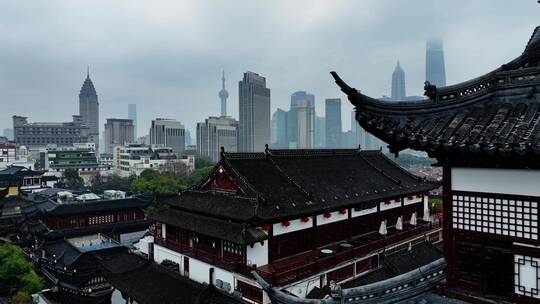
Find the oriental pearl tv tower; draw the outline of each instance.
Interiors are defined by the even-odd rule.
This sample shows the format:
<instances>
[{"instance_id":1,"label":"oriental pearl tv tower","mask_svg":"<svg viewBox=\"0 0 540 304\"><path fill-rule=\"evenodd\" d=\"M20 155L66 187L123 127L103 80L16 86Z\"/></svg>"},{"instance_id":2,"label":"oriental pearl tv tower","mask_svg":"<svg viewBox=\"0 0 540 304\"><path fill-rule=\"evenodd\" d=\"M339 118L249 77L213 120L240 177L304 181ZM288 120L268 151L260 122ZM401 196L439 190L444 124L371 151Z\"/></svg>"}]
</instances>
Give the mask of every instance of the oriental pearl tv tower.
<instances>
[{"instance_id":1,"label":"oriental pearl tv tower","mask_svg":"<svg viewBox=\"0 0 540 304\"><path fill-rule=\"evenodd\" d=\"M219 93L219 97L221 100L221 115L222 117L227 116L227 99L229 95L228 91L225 88L225 82L224 69L222 72L222 88Z\"/></svg>"}]
</instances>

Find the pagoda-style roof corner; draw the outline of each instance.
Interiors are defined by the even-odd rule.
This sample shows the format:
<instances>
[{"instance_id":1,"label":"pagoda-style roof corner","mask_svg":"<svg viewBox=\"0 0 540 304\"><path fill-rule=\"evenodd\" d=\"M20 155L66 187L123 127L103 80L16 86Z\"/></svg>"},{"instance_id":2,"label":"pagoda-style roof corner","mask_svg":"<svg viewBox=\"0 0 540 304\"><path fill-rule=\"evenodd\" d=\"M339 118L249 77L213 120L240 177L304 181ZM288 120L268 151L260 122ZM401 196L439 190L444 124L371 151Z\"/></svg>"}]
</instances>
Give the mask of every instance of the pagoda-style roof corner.
<instances>
[{"instance_id":1,"label":"pagoda-style roof corner","mask_svg":"<svg viewBox=\"0 0 540 304\"><path fill-rule=\"evenodd\" d=\"M429 99L410 101L382 101L364 95L344 82L336 73L332 72L335 81L356 108L356 120L367 131L389 144L394 152L408 148L427 152L430 156L445 159L451 158L460 159L468 155L491 157L503 157L540 158L540 92L540 27L536 27L524 51L520 56L496 69L481 76L458 84L439 88L425 82L424 88Z\"/></svg>"}]
</instances>

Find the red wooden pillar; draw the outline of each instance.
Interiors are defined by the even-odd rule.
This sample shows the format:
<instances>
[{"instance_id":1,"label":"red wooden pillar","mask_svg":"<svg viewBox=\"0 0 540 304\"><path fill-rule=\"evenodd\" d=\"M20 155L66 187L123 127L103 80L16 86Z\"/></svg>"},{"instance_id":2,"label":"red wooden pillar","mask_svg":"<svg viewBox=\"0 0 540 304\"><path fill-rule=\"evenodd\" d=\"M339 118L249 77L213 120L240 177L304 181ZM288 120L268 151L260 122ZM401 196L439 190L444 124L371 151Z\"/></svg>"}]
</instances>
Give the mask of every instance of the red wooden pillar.
<instances>
[{"instance_id":1,"label":"red wooden pillar","mask_svg":"<svg viewBox=\"0 0 540 304\"><path fill-rule=\"evenodd\" d=\"M457 266L454 235L452 224L452 198L451 175L451 167L447 165L443 165L443 193L442 197L443 201L443 243L444 255L447 265L448 280L447 287L453 287L457 286L457 273L456 268Z\"/></svg>"}]
</instances>

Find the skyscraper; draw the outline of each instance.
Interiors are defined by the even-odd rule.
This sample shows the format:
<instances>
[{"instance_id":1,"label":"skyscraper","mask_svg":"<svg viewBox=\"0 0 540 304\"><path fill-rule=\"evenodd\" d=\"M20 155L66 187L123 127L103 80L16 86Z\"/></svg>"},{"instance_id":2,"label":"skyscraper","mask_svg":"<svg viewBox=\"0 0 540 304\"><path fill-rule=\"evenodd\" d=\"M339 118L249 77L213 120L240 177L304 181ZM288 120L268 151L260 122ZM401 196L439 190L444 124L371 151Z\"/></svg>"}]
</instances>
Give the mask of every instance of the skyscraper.
<instances>
[{"instance_id":1,"label":"skyscraper","mask_svg":"<svg viewBox=\"0 0 540 304\"><path fill-rule=\"evenodd\" d=\"M297 117L297 143L296 147L301 149L306 148L314 148L315 117L313 104L307 99L306 100L302 100L297 103L296 111Z\"/></svg>"},{"instance_id":2,"label":"skyscraper","mask_svg":"<svg viewBox=\"0 0 540 304\"><path fill-rule=\"evenodd\" d=\"M244 74L243 78L239 83L239 123L238 146L239 152L247 152L264 151L265 145L270 143L270 90L266 86L266 79L258 74L249 71Z\"/></svg>"},{"instance_id":3,"label":"skyscraper","mask_svg":"<svg viewBox=\"0 0 540 304\"><path fill-rule=\"evenodd\" d=\"M429 39L426 44L426 80L432 84L438 87L442 87L446 86L446 79L444 57L443 47L443 43L441 39Z\"/></svg>"},{"instance_id":4,"label":"skyscraper","mask_svg":"<svg viewBox=\"0 0 540 304\"><path fill-rule=\"evenodd\" d=\"M341 122L341 100L338 98L334 99L325 99L325 115L326 119L325 126L326 148L340 148L341 146L342 120Z\"/></svg>"},{"instance_id":5,"label":"skyscraper","mask_svg":"<svg viewBox=\"0 0 540 304\"><path fill-rule=\"evenodd\" d=\"M150 144L160 144L172 148L173 151L178 154L183 154L185 150L185 129L182 123L173 119L158 118L151 121L151 127L149 132L150 138Z\"/></svg>"},{"instance_id":6,"label":"skyscraper","mask_svg":"<svg viewBox=\"0 0 540 304\"><path fill-rule=\"evenodd\" d=\"M392 75L392 81L391 98L394 100L404 100L406 96L405 79L405 73L403 69L401 67L399 61L398 61Z\"/></svg>"},{"instance_id":7,"label":"skyscraper","mask_svg":"<svg viewBox=\"0 0 540 304\"><path fill-rule=\"evenodd\" d=\"M288 127L287 133L289 144L287 145L291 148L299 147L298 144L299 139L298 136L298 108L300 103L307 100L307 103L303 103L303 107L309 107L313 117L312 118L313 122L315 119L315 96L304 91L296 91L291 96L291 100L289 113L288 118L287 129ZM314 131L311 132L314 133Z\"/></svg>"},{"instance_id":8,"label":"skyscraper","mask_svg":"<svg viewBox=\"0 0 540 304\"><path fill-rule=\"evenodd\" d=\"M136 104L128 104L128 119L132 120L133 121L134 131L134 138L137 138L137 129L138 125L137 120L137 113Z\"/></svg>"},{"instance_id":9,"label":"skyscraper","mask_svg":"<svg viewBox=\"0 0 540 304\"><path fill-rule=\"evenodd\" d=\"M288 112L279 108L272 114L272 148L288 148L287 122L288 118Z\"/></svg>"},{"instance_id":10,"label":"skyscraper","mask_svg":"<svg viewBox=\"0 0 540 304\"><path fill-rule=\"evenodd\" d=\"M104 137L105 153L112 154L116 146L120 146L129 143L133 143L135 138L134 133L134 127L133 120L129 119L108 118L104 127Z\"/></svg>"},{"instance_id":11,"label":"skyscraper","mask_svg":"<svg viewBox=\"0 0 540 304\"><path fill-rule=\"evenodd\" d=\"M203 122L197 123L197 152L200 156L208 158L215 162L219 161L220 157L220 148L223 147L228 152L237 152L237 137L238 123L234 118L222 116L220 117L209 117Z\"/></svg>"},{"instance_id":12,"label":"skyscraper","mask_svg":"<svg viewBox=\"0 0 540 304\"><path fill-rule=\"evenodd\" d=\"M222 88L219 93L219 97L221 101L221 116L227 116L227 99L229 95L227 90L225 88L225 82L224 69L222 72Z\"/></svg>"},{"instance_id":13,"label":"skyscraper","mask_svg":"<svg viewBox=\"0 0 540 304\"><path fill-rule=\"evenodd\" d=\"M99 108L98 97L92 81L89 76L89 70L87 70L87 76L81 88L79 96L79 115L81 118L82 122L86 124L89 128L89 132L88 136L90 142L96 143L96 150L98 150L99 140Z\"/></svg>"},{"instance_id":14,"label":"skyscraper","mask_svg":"<svg viewBox=\"0 0 540 304\"><path fill-rule=\"evenodd\" d=\"M315 119L315 147L318 148L322 148L326 147L325 128L325 117L316 116Z\"/></svg>"}]
</instances>

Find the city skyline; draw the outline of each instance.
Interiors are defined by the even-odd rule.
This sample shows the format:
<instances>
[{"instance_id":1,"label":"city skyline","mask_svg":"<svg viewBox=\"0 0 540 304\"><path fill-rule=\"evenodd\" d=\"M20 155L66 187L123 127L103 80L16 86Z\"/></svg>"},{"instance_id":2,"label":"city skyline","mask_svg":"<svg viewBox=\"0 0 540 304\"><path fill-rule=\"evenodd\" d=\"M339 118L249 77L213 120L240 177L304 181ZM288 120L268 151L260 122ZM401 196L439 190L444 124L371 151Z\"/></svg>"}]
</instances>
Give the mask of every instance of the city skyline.
<instances>
[{"instance_id":1,"label":"city skyline","mask_svg":"<svg viewBox=\"0 0 540 304\"><path fill-rule=\"evenodd\" d=\"M439 34L444 39L447 83L451 84L480 75L484 71L512 58L529 34L529 24L537 19L536 2L508 3L498 1L497 10L482 11L487 2L480 1L461 6L442 4L420 3L413 5L397 4L389 6L370 1L358 5L338 3L329 7L324 2L278 3L273 6L249 3L253 16L230 9L235 5L217 4L213 7L192 3L183 10L135 5L128 8L112 7L104 2L91 4L61 2L40 7L40 18L28 18L23 28L14 17L30 14L26 6L3 1L0 7L5 47L0 52L5 61L0 74L3 110L0 116L0 128L11 128L11 115L27 116L33 121L65 121L78 110L76 95L89 63L94 84L98 88L101 120L111 117L124 117L127 103L137 103L139 131L147 129L152 118L171 117L180 121L194 134L196 122L220 113L216 92L221 88L221 68L227 69L227 79L237 80L246 69L265 75L273 92L271 113L278 107L286 108L290 94L300 87L317 95L316 112L322 114L324 98L339 97L339 91L332 85L328 71L335 69L362 86L361 90L377 97L389 93L388 72L394 65L397 56L407 69L407 90L412 95L422 95L426 38ZM221 19L215 13L225 11L228 17L240 16L270 24L266 30L255 24L253 29L243 28L232 18ZM293 13L302 7L308 9L299 21L299 27L285 34L277 21L298 16ZM238 91L229 89L228 115L238 118ZM146 21L147 29L142 30L132 19L116 18L115 12L124 10ZM217 19L216 23L193 34L183 34L187 28L197 28L208 18ZM240 39L260 31L263 39L255 39L250 47L245 48ZM520 16L518 23L492 22L501 18L499 11L510 16ZM66 28L60 16L82 20L79 27ZM404 25L397 34L394 27L382 26L390 18ZM143 38L155 46L134 50ZM370 11L371 18L360 18L351 11ZM216 48L212 40L221 34L225 45ZM46 101L48 111L39 111L35 100ZM184 21L179 14L192 14L193 21ZM169 42L171 37L184 38L182 43ZM41 38L35 39L26 35L26 31L36 33ZM488 39L473 39L480 34L487 35ZM348 126L349 116L343 115L343 123ZM278 54L269 50L277 47L283 51ZM343 114L353 108L344 104ZM454 18L460 18L460 24L456 26ZM163 35L157 35L161 29L167 29ZM302 39L302 45L290 43ZM320 35L312 37L313 31L319 31ZM94 31L104 32L99 38ZM485 52L496 48L501 52ZM130 38L116 40L120 35ZM358 47L368 41L368 47ZM48 23L49 18L59 20ZM408 21L421 19L421 23ZM101 16L102 10L110 13ZM437 25L425 27L430 23Z\"/></svg>"}]
</instances>

